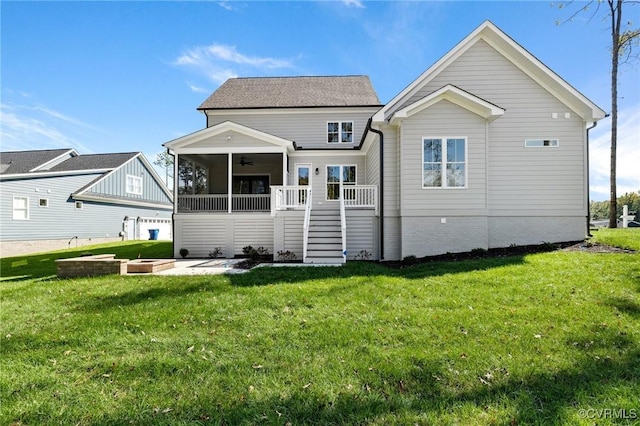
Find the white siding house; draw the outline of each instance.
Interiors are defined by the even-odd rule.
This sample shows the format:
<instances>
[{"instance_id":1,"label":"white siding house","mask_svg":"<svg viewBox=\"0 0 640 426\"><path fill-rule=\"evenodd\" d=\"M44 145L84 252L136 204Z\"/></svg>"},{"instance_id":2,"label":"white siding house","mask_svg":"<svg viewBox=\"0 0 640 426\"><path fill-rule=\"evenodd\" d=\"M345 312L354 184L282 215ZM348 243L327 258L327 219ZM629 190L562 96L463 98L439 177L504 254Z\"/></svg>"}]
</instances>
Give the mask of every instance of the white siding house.
<instances>
[{"instance_id":1,"label":"white siding house","mask_svg":"<svg viewBox=\"0 0 640 426\"><path fill-rule=\"evenodd\" d=\"M367 76L321 77L246 78L229 79L200 106L207 118L207 128L164 144L176 160L174 209L176 254L182 246L198 257L220 246L227 257L240 254L244 245L263 246L273 253L288 250L307 262L340 262L353 258L396 260L410 255L423 256L507 246L581 240L586 236L588 184L588 129L605 116L603 111L490 22L485 22L384 106L380 103Z\"/></svg>"}]
</instances>

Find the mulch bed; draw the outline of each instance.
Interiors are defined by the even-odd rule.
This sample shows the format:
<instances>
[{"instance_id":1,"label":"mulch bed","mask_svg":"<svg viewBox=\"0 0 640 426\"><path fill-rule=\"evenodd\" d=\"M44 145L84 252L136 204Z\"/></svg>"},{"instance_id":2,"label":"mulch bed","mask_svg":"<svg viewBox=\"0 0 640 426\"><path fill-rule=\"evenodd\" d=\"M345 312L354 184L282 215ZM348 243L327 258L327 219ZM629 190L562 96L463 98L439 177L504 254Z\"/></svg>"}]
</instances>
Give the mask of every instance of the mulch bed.
<instances>
[{"instance_id":1,"label":"mulch bed","mask_svg":"<svg viewBox=\"0 0 640 426\"><path fill-rule=\"evenodd\" d=\"M425 263L441 261L450 261L467 260L497 257L502 257L519 256L544 252L557 251L555 250L574 252L578 251L582 252L597 253L637 253L633 250L630 250L587 241L559 243L546 243L538 245L515 246L500 248L494 248L486 250L480 249L462 253L447 253L439 255L416 258L409 257L399 261L383 261L378 263L393 268L402 268L414 265ZM273 263L273 256L255 259L246 259L234 266L238 269L250 269L261 263ZM379 262L372 261L374 264Z\"/></svg>"},{"instance_id":2,"label":"mulch bed","mask_svg":"<svg viewBox=\"0 0 640 426\"><path fill-rule=\"evenodd\" d=\"M578 251L594 253L635 253L634 250L625 249L611 246L603 244L587 242L586 241L580 243L569 246L562 249L562 251Z\"/></svg>"},{"instance_id":3,"label":"mulch bed","mask_svg":"<svg viewBox=\"0 0 640 426\"><path fill-rule=\"evenodd\" d=\"M439 261L452 261L478 259L496 257L501 257L520 256L530 254L560 250L561 251L578 251L596 253L635 253L635 251L586 241L558 243L546 243L538 245L515 246L500 248L494 248L486 250L481 249L477 249L470 252L458 253L447 253L439 255L422 257L423 258L406 258L401 261L383 261L382 264L386 266L401 268L418 264Z\"/></svg>"}]
</instances>

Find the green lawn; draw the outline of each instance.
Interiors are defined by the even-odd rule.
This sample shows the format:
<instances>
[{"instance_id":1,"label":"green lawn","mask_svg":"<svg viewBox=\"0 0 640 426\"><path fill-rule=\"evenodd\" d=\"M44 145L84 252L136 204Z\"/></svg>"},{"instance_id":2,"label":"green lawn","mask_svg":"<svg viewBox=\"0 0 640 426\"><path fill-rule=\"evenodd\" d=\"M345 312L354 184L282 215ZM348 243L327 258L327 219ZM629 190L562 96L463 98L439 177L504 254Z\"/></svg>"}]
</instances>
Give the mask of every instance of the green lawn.
<instances>
[{"instance_id":1,"label":"green lawn","mask_svg":"<svg viewBox=\"0 0 640 426\"><path fill-rule=\"evenodd\" d=\"M592 232L593 236L591 239L594 242L606 244L637 251L640 251L640 228L629 228L625 229L617 228L615 229L603 228Z\"/></svg>"},{"instance_id":2,"label":"green lawn","mask_svg":"<svg viewBox=\"0 0 640 426\"><path fill-rule=\"evenodd\" d=\"M459 424L463 425L638 424L640 417L640 254L557 252L452 262L434 262L396 270L375 264L352 262L341 268L259 268L247 274L224 276L159 277L138 276L59 280L51 276L51 257L2 259L0 327L0 424L32 425L209 424ZM640 246L640 232L627 230L623 240ZM41 261L35 274L21 268Z\"/></svg>"}]
</instances>

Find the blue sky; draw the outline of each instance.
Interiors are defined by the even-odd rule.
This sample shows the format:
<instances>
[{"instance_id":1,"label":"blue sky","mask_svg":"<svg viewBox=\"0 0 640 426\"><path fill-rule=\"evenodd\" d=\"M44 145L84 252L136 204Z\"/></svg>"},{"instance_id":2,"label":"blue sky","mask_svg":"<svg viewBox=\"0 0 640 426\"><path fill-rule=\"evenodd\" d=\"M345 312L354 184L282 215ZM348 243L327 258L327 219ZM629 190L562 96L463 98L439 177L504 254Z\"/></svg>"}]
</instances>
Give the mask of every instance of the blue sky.
<instances>
[{"instance_id":1,"label":"blue sky","mask_svg":"<svg viewBox=\"0 0 640 426\"><path fill-rule=\"evenodd\" d=\"M1 60L1 150L47 149L65 147L75 148L82 154L105 152L141 151L152 161L163 143L205 127L205 117L195 109L228 77L303 75L369 75L382 103L392 98L487 18L492 21L567 81L608 112L610 108L609 84L609 35L603 10L590 20L591 13L579 13L573 21L558 26L555 21L567 19L586 2L575 1L568 9L560 9L547 1L497 1L395 2L347 0L339 1L261 2L227 1L195 2L8 2L0 2ZM618 192L640 191L640 63L622 67L620 97ZM605 119L591 132L591 196L597 200L608 199L609 136L610 120ZM640 26L640 6L627 6L625 19Z\"/></svg>"}]
</instances>

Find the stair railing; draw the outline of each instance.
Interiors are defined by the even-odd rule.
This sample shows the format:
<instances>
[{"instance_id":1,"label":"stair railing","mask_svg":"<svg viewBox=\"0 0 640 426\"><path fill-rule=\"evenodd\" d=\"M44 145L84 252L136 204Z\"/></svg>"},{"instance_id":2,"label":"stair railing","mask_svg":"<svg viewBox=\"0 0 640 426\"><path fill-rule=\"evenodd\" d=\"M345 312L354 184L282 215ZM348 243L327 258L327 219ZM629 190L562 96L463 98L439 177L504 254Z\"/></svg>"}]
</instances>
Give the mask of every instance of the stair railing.
<instances>
[{"instance_id":1,"label":"stair railing","mask_svg":"<svg viewBox=\"0 0 640 426\"><path fill-rule=\"evenodd\" d=\"M346 239L346 224L345 201L345 195L343 187L341 183L340 188L340 195L339 199L340 203L341 232L342 242L342 253L343 259L346 263L347 254Z\"/></svg>"},{"instance_id":2,"label":"stair railing","mask_svg":"<svg viewBox=\"0 0 640 426\"><path fill-rule=\"evenodd\" d=\"M312 191L311 187L309 187L306 194L305 207L305 212L303 226L303 262L306 263L307 254L308 238L309 229L310 223L310 217L312 206Z\"/></svg>"}]
</instances>

